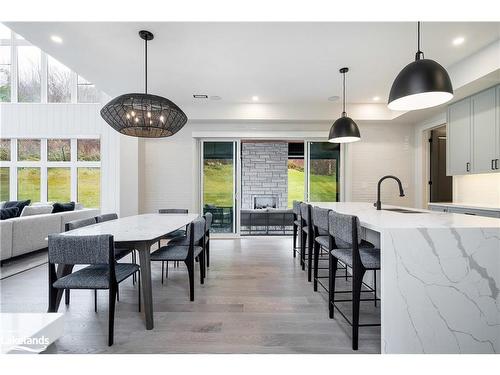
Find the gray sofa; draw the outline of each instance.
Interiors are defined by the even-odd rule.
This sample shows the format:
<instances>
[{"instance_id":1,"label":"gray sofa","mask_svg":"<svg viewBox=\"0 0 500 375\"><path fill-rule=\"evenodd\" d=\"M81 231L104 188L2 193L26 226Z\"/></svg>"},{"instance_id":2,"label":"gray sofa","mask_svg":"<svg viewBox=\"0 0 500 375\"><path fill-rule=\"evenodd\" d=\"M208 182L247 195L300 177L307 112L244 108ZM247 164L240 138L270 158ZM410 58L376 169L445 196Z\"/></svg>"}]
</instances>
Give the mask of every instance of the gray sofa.
<instances>
[{"instance_id":1,"label":"gray sofa","mask_svg":"<svg viewBox=\"0 0 500 375\"><path fill-rule=\"evenodd\" d=\"M0 221L0 260L3 261L13 257L46 248L47 244L46 238L50 234L63 232L67 222L74 220L94 217L100 214L100 210L96 209L82 209L78 210L56 213L25 216Z\"/></svg>"},{"instance_id":2,"label":"gray sofa","mask_svg":"<svg viewBox=\"0 0 500 375\"><path fill-rule=\"evenodd\" d=\"M241 209L241 235L282 235L291 234L293 229L294 214L292 209L280 209L269 208L265 209Z\"/></svg>"}]
</instances>

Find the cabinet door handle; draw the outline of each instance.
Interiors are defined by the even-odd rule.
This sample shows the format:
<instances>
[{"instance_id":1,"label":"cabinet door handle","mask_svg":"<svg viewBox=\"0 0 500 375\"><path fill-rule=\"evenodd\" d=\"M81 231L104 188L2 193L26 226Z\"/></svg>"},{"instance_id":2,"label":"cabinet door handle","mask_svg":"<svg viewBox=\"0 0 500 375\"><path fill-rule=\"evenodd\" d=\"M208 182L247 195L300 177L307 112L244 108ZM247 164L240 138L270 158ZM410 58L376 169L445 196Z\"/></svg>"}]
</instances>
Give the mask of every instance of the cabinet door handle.
<instances>
[{"instance_id":1,"label":"cabinet door handle","mask_svg":"<svg viewBox=\"0 0 500 375\"><path fill-rule=\"evenodd\" d=\"M498 170L499 168L498 164L499 160L500 159L495 159L495 169Z\"/></svg>"},{"instance_id":2,"label":"cabinet door handle","mask_svg":"<svg viewBox=\"0 0 500 375\"><path fill-rule=\"evenodd\" d=\"M470 162L467 162L466 165L466 171L469 172L470 170Z\"/></svg>"},{"instance_id":3,"label":"cabinet door handle","mask_svg":"<svg viewBox=\"0 0 500 375\"><path fill-rule=\"evenodd\" d=\"M492 159L491 162L491 169L494 170L497 168L495 167L496 163L495 159Z\"/></svg>"}]
</instances>

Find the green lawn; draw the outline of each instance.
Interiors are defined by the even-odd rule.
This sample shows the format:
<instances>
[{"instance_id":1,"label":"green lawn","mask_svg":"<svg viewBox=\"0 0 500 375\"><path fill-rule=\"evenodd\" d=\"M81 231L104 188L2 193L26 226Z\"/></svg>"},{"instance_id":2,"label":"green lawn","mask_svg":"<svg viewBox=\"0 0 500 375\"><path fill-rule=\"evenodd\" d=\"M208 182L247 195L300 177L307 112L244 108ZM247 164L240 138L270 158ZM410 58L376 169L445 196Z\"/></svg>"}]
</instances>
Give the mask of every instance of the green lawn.
<instances>
[{"instance_id":1,"label":"green lawn","mask_svg":"<svg viewBox=\"0 0 500 375\"><path fill-rule=\"evenodd\" d=\"M50 202L69 202L71 198L71 172L70 168L48 168L47 174L48 186L48 196L47 200Z\"/></svg>"},{"instance_id":2,"label":"green lawn","mask_svg":"<svg viewBox=\"0 0 500 375\"><path fill-rule=\"evenodd\" d=\"M204 166L204 203L227 207L233 205L232 196L233 168L231 164L222 164L212 163ZM311 201L336 201L336 185L334 176L328 175L311 175ZM291 207L293 200L304 200L304 172L294 169L288 169L288 206Z\"/></svg>"},{"instance_id":3,"label":"green lawn","mask_svg":"<svg viewBox=\"0 0 500 375\"><path fill-rule=\"evenodd\" d=\"M17 169L17 179L18 183L17 192L17 200L25 200L29 199L33 202L37 202L40 201L40 168L30 167L22 167Z\"/></svg>"},{"instance_id":4,"label":"green lawn","mask_svg":"<svg viewBox=\"0 0 500 375\"><path fill-rule=\"evenodd\" d=\"M78 187L77 198L78 202L83 204L87 208L96 208L100 207L100 168L82 168L78 168Z\"/></svg>"},{"instance_id":5,"label":"green lawn","mask_svg":"<svg viewBox=\"0 0 500 375\"><path fill-rule=\"evenodd\" d=\"M10 199L10 189L9 172L9 168L7 167L3 167L1 168L0 169L0 201L9 201Z\"/></svg>"}]
</instances>

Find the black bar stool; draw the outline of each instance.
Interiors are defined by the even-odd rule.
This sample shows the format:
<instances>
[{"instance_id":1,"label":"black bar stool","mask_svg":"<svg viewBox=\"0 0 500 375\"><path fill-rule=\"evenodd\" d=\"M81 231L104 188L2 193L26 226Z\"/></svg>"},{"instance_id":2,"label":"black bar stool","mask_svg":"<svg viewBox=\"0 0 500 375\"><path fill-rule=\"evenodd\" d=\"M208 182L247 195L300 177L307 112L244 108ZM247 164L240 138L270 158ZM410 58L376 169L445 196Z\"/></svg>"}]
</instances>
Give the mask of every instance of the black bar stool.
<instances>
[{"instance_id":1,"label":"black bar stool","mask_svg":"<svg viewBox=\"0 0 500 375\"><path fill-rule=\"evenodd\" d=\"M294 259L295 258L298 251L300 255L300 247L301 246L297 247L297 239L298 235L301 230L300 213L300 206L302 202L293 200L293 205L293 240L292 247Z\"/></svg>"}]
</instances>

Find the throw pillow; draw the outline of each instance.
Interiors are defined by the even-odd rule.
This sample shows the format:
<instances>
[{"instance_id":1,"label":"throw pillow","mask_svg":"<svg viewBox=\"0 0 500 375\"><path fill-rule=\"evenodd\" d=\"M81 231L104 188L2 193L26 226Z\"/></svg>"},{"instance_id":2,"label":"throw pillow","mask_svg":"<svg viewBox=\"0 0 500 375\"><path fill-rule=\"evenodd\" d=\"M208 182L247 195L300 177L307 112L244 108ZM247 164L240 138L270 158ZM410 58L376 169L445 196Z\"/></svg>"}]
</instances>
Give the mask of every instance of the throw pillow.
<instances>
[{"instance_id":1,"label":"throw pillow","mask_svg":"<svg viewBox=\"0 0 500 375\"><path fill-rule=\"evenodd\" d=\"M19 209L16 207L9 207L11 208L6 208L0 209L0 220L5 220L17 217Z\"/></svg>"},{"instance_id":2,"label":"throw pillow","mask_svg":"<svg viewBox=\"0 0 500 375\"><path fill-rule=\"evenodd\" d=\"M29 206L31 202L31 200L26 200L24 201L9 201L5 203L3 209L8 208L17 207L18 209L17 217L18 216L19 216L24 208L25 206Z\"/></svg>"},{"instance_id":3,"label":"throw pillow","mask_svg":"<svg viewBox=\"0 0 500 375\"><path fill-rule=\"evenodd\" d=\"M52 213L56 213L70 211L74 211L75 207L75 202L70 202L66 203L54 203L53 205L53 209Z\"/></svg>"},{"instance_id":4,"label":"throw pillow","mask_svg":"<svg viewBox=\"0 0 500 375\"><path fill-rule=\"evenodd\" d=\"M51 205L38 205L34 206L26 206L21 213L20 217L30 216L44 214L49 214L53 211L53 206Z\"/></svg>"}]
</instances>

